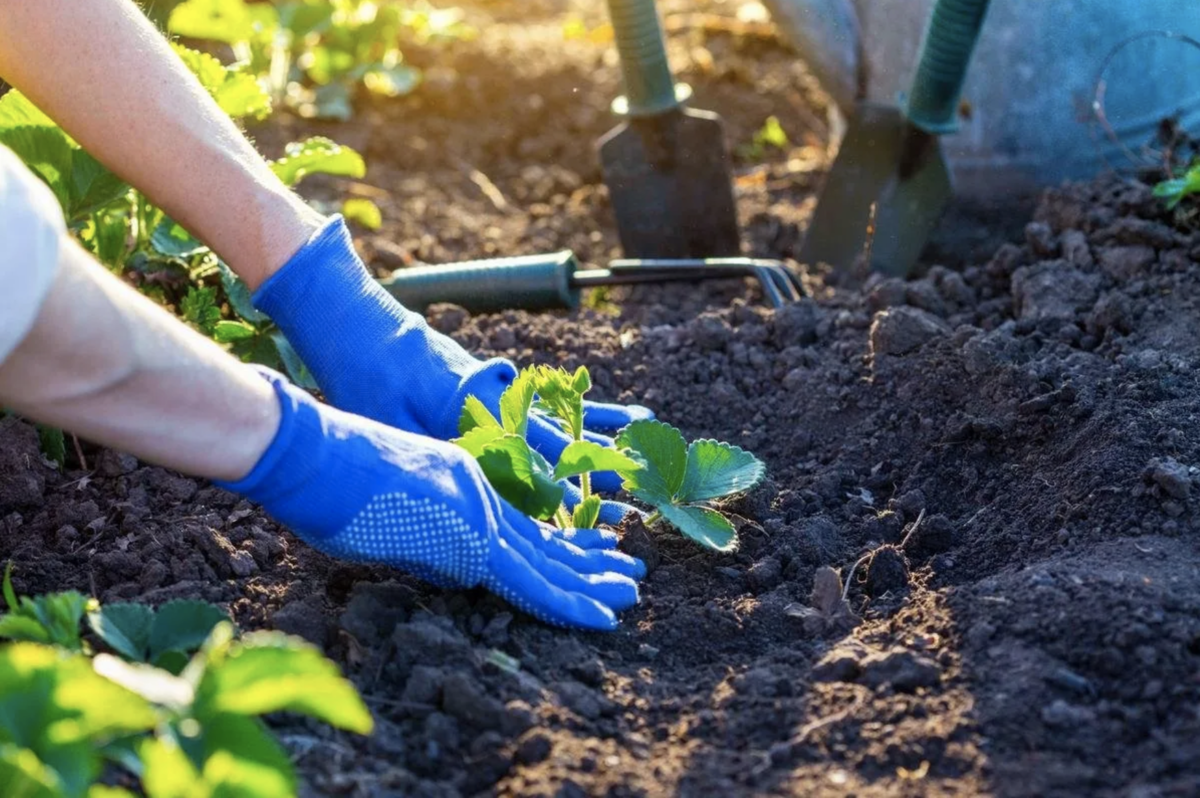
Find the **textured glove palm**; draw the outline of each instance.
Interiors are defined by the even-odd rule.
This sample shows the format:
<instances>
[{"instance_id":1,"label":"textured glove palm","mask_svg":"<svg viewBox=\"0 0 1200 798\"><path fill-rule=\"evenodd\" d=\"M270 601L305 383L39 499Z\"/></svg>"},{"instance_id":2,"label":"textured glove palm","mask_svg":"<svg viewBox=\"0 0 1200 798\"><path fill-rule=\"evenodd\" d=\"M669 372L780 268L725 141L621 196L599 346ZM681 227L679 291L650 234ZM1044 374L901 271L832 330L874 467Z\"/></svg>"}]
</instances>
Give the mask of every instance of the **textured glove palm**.
<instances>
[{"instance_id":1,"label":"textured glove palm","mask_svg":"<svg viewBox=\"0 0 1200 798\"><path fill-rule=\"evenodd\" d=\"M221 485L256 501L310 545L338 558L391 565L444 585L485 587L541 620L561 625L607 630L616 627L616 613L638 603L637 580L645 574L642 562L614 550L616 535L591 529L559 534L519 513L495 494L472 457L452 444L400 431L319 403L276 373L265 371L282 406L282 424L271 445L251 473L241 481Z\"/></svg>"},{"instance_id":2,"label":"textured glove palm","mask_svg":"<svg viewBox=\"0 0 1200 798\"><path fill-rule=\"evenodd\" d=\"M456 436L458 421L467 396L475 395L497 415L500 396L517 374L513 364L503 359L477 360L451 339L430 328L423 317L404 308L371 277L354 250L352 240L342 218L336 216L256 292L252 301L273 319L299 354L332 405L400 429L448 441ZM654 417L645 407L587 403L584 421L590 428L613 431L637 419ZM570 441L558 425L536 412L532 414L528 434L530 444L553 463ZM621 487L617 474L596 474L593 483L598 490L613 493ZM614 524L628 508L608 502L600 519ZM609 445L611 439L589 431L588 438Z\"/></svg>"}]
</instances>

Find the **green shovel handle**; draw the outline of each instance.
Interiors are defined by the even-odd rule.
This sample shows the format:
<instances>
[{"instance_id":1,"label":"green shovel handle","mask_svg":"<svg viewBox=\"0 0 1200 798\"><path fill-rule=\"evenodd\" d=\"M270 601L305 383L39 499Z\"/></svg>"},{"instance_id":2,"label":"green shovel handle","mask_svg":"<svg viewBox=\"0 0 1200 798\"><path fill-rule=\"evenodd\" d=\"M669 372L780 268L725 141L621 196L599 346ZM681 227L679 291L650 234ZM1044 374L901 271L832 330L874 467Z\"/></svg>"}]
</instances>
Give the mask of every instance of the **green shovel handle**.
<instances>
[{"instance_id":1,"label":"green shovel handle","mask_svg":"<svg viewBox=\"0 0 1200 798\"><path fill-rule=\"evenodd\" d=\"M618 49L626 95L620 105L620 111L634 117L655 116L678 107L682 98L678 94L669 65L662 28L655 0L608 0L608 6L615 42ZM686 88L680 88L686 95Z\"/></svg>"},{"instance_id":2,"label":"green shovel handle","mask_svg":"<svg viewBox=\"0 0 1200 798\"><path fill-rule=\"evenodd\" d=\"M907 104L907 117L912 124L928 133L936 135L954 132L957 128L958 104L973 50L978 39L990 0L938 0L927 29L915 78Z\"/></svg>"},{"instance_id":3,"label":"green shovel handle","mask_svg":"<svg viewBox=\"0 0 1200 798\"><path fill-rule=\"evenodd\" d=\"M421 313L434 303L448 303L460 306L473 313L485 313L511 309L539 310L575 308L579 304L581 291L572 285L571 277L580 266L571 251L565 250L557 253L473 261L436 266L422 266L396 270L391 276L380 281L382 286L407 308Z\"/></svg>"}]
</instances>

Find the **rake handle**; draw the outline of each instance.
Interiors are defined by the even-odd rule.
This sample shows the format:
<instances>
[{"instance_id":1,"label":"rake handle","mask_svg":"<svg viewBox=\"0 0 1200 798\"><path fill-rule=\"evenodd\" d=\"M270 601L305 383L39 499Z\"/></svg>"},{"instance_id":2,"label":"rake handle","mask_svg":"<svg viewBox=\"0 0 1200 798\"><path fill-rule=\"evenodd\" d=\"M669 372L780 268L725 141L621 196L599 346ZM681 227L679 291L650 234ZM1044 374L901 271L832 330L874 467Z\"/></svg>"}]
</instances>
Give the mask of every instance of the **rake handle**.
<instances>
[{"instance_id":1,"label":"rake handle","mask_svg":"<svg viewBox=\"0 0 1200 798\"><path fill-rule=\"evenodd\" d=\"M938 0L927 28L919 62L908 102L906 115L912 124L928 133L937 135L954 132L957 128L957 110L968 67L991 0Z\"/></svg>"},{"instance_id":2,"label":"rake handle","mask_svg":"<svg viewBox=\"0 0 1200 798\"><path fill-rule=\"evenodd\" d=\"M574 255L566 250L551 254L470 261L439 266L422 266L398 270L380 282L382 286L407 308L421 313L434 303L449 303L461 306L472 313L485 313L517 308L529 310L570 309L579 305L581 292L570 280L580 265Z\"/></svg>"}]
</instances>

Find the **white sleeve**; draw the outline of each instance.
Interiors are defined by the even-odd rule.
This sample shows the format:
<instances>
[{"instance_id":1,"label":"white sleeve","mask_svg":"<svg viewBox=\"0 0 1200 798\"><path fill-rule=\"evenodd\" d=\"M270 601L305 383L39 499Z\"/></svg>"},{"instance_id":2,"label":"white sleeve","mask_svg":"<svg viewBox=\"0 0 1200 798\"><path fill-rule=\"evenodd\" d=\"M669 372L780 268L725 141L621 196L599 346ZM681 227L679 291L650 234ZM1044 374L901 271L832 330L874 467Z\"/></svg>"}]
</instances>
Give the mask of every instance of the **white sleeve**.
<instances>
[{"instance_id":1,"label":"white sleeve","mask_svg":"<svg viewBox=\"0 0 1200 798\"><path fill-rule=\"evenodd\" d=\"M52 191L7 148L0 146L0 363L4 360L29 332L54 280L66 228L60 207Z\"/></svg>"}]
</instances>

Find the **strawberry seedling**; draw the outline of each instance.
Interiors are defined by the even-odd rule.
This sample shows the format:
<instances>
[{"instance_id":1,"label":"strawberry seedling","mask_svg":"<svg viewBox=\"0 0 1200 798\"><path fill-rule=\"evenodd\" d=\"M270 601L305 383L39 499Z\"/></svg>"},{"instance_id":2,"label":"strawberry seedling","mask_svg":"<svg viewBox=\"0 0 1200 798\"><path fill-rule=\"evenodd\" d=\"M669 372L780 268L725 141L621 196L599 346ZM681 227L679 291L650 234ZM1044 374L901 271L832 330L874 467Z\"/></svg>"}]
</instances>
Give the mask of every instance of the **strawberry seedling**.
<instances>
[{"instance_id":1,"label":"strawberry seedling","mask_svg":"<svg viewBox=\"0 0 1200 798\"><path fill-rule=\"evenodd\" d=\"M106 762L129 773L148 798L179 798L183 796L245 796L285 798L296 794L297 782L291 762L260 719L263 714L281 711L297 712L346 730L369 734L373 720L352 684L315 648L302 640L274 632L256 632L237 638L232 624L218 608L198 601L171 602L156 610L134 604L101 605L75 592L17 598L6 573L3 592L11 612L0 617L0 635L21 641L0 646L0 779L5 794L33 798L133 798L131 791L97 784ZM119 655L94 654L79 633L85 611L93 632Z\"/></svg>"},{"instance_id":2,"label":"strawberry seedling","mask_svg":"<svg viewBox=\"0 0 1200 798\"><path fill-rule=\"evenodd\" d=\"M501 397L499 420L474 396L468 398L460 423L459 444L477 459L492 486L506 500L525 513L542 520L553 519L560 527L589 528L597 523L601 499L591 491L591 473L612 470L623 478L623 488L655 509L647 523L665 520L702 546L728 552L737 546L735 526L712 503L754 488L765 476L765 467L756 457L740 448L713 440L698 440L689 445L677 429L661 421L637 421L620 431L612 448L585 439L583 397L591 388L590 376L584 367L573 373L541 365L525 369ZM572 440L553 467L525 441L530 410L540 411L559 424ZM578 479L583 499L570 514L561 504L564 491L561 480Z\"/></svg>"}]
</instances>

